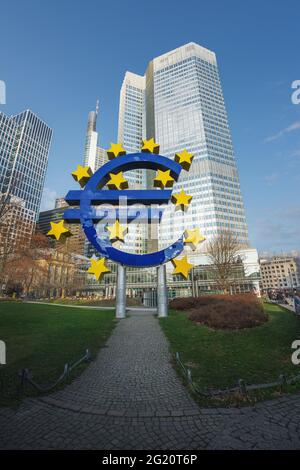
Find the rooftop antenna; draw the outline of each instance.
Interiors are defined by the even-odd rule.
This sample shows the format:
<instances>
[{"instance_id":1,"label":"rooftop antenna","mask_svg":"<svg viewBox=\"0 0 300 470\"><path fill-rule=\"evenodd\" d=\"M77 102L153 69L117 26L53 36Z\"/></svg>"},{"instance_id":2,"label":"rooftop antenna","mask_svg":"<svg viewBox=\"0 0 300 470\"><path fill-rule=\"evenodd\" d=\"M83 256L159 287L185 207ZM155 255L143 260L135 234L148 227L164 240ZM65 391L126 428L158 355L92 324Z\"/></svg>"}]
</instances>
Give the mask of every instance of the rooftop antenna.
<instances>
[{"instance_id":1,"label":"rooftop antenna","mask_svg":"<svg viewBox=\"0 0 300 470\"><path fill-rule=\"evenodd\" d=\"M96 115L98 115L99 109L99 99L97 99L96 104Z\"/></svg>"}]
</instances>

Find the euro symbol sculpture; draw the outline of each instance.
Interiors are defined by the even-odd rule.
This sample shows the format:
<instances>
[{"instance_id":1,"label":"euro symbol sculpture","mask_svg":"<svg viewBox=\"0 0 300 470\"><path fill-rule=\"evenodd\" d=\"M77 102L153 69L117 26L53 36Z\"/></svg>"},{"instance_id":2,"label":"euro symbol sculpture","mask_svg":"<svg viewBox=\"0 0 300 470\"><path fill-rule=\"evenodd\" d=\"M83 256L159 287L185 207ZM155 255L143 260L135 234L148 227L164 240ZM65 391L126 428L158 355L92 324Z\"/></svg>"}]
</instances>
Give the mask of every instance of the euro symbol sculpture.
<instances>
[{"instance_id":1,"label":"euro symbol sculpture","mask_svg":"<svg viewBox=\"0 0 300 470\"><path fill-rule=\"evenodd\" d=\"M79 205L79 209L67 209L64 214L65 221L69 223L81 223L86 236L92 245L103 257L126 266L141 267L155 267L172 260L182 252L184 247L184 235L171 245L164 249L153 253L145 254L137 254L124 252L112 246L111 241L108 236L104 239L98 237L94 224L102 220L109 221L109 210L95 210L93 206L100 206L104 204L109 204L115 206L120 206L120 200L126 196L127 207L123 209L118 207L112 218L117 219L125 216L128 222L141 221L149 222L161 219L162 209L152 209L145 210L137 208L129 208L135 204L142 204L146 206L166 204L171 199L172 189L151 190L109 189L102 189L110 181L110 175L117 175L121 172L137 169L147 169L165 171L169 172L171 179L177 181L183 167L179 163L163 156L146 153L134 153L126 155L122 155L106 163L95 172L88 180L83 190L69 191L65 199L70 206Z\"/></svg>"},{"instance_id":2,"label":"euro symbol sculpture","mask_svg":"<svg viewBox=\"0 0 300 470\"><path fill-rule=\"evenodd\" d=\"M171 261L174 267L172 274L181 276L188 280L189 272L193 266L185 256L178 258L186 245L195 250L198 244L205 240L198 228L191 230L186 230L179 239L166 248L153 253L139 254L125 252L113 246L114 241L123 241L128 228L121 225L120 221L125 219L127 223L142 223L160 222L163 211L162 205L171 201L178 209L185 211L193 198L182 189L180 193L172 194L173 183L177 182L182 169L189 171L194 156L186 150L175 154L174 161L159 154L159 145L152 139L143 141L142 152L127 154L121 144L111 144L111 148L107 152L109 161L102 166L93 174L90 168L78 165L77 170L72 173L73 178L79 183L82 189L69 191L65 198L70 207L64 213L64 220L56 223L52 222L48 235L58 240L65 239L71 235L69 229L64 225L64 221L68 223L80 223L88 240L100 255L100 259L90 259L91 265L88 272L94 274L97 280L110 271L105 261L109 260L118 263L116 314L117 318L124 318L126 310L126 266L146 268L151 267L157 267L158 279L157 285L158 311L158 316L166 316L168 310L165 263ZM137 169L158 171L154 180L154 187L161 189L134 190L128 189L128 183L122 173ZM95 226L99 221L103 224L110 223L114 222L113 226L108 226L104 236L98 236Z\"/></svg>"}]
</instances>

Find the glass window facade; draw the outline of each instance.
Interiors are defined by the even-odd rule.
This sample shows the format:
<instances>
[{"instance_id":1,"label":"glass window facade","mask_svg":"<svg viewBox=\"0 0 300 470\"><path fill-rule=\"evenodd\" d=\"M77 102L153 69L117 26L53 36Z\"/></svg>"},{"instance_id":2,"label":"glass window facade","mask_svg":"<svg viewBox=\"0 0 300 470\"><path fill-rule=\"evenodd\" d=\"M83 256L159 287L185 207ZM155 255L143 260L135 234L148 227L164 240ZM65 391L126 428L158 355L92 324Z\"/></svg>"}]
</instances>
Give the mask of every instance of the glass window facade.
<instances>
[{"instance_id":1,"label":"glass window facade","mask_svg":"<svg viewBox=\"0 0 300 470\"><path fill-rule=\"evenodd\" d=\"M248 233L236 164L215 54L193 42L154 59L149 64L144 77L126 72L120 95L119 139L128 151L133 152L139 149L142 136L153 137L160 145L160 153L173 159L176 152L186 149L195 156L189 173L183 170L178 183L174 184L174 193L183 188L193 198L187 212L183 214L179 211L175 212L172 203L166 209L158 232L158 247L163 248L179 237L185 229L199 227L207 238L212 238L224 229L229 229L236 234L242 245L248 246ZM131 183L140 184L144 187L153 187L153 178L147 178L136 172L131 178Z\"/></svg>"},{"instance_id":2,"label":"glass window facade","mask_svg":"<svg viewBox=\"0 0 300 470\"><path fill-rule=\"evenodd\" d=\"M175 213L171 205L167 210L161 225L160 236L161 244L164 245L178 237L184 228L192 228L199 227L207 238L213 238L220 230L229 229L235 233L242 245L248 245L248 233L238 175L215 54L196 44L191 43L153 60L153 73L155 136L161 147L161 153L174 159L174 154L181 151L185 148L195 156L189 172L182 171L179 182L174 186L174 192L182 188L194 197L186 214Z\"/></svg>"},{"instance_id":3,"label":"glass window facade","mask_svg":"<svg viewBox=\"0 0 300 470\"><path fill-rule=\"evenodd\" d=\"M50 127L31 111L27 110L15 116L9 117L0 111L0 191L10 195L13 207L9 214L9 218L12 219L10 231L12 237L22 230L22 225L27 226L28 224L24 221L31 221L32 230L38 217L48 160L48 156L52 134ZM19 222L22 217L23 223ZM15 218L19 218L18 222Z\"/></svg>"}]
</instances>

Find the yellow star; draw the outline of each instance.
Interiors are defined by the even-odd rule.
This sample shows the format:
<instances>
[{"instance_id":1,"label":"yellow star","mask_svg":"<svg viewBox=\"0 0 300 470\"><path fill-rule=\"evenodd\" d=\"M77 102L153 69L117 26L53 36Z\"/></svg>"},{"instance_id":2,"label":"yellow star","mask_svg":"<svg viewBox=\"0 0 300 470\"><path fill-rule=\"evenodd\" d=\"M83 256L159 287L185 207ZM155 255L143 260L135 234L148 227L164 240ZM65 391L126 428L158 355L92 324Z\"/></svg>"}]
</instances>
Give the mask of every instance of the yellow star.
<instances>
[{"instance_id":1,"label":"yellow star","mask_svg":"<svg viewBox=\"0 0 300 470\"><path fill-rule=\"evenodd\" d=\"M154 138L150 138L152 139L144 140L142 142L142 147L141 151L144 152L156 154L159 154L159 144L157 144L154 140Z\"/></svg>"},{"instance_id":2,"label":"yellow star","mask_svg":"<svg viewBox=\"0 0 300 470\"><path fill-rule=\"evenodd\" d=\"M175 161L181 165L183 169L184 169L187 171L189 170L194 156L185 149L180 153L176 153L175 156Z\"/></svg>"},{"instance_id":3,"label":"yellow star","mask_svg":"<svg viewBox=\"0 0 300 470\"><path fill-rule=\"evenodd\" d=\"M110 149L107 150L107 155L109 160L111 160L119 156L126 154L126 152L122 145L123 144L116 143L118 144L112 143Z\"/></svg>"},{"instance_id":4,"label":"yellow star","mask_svg":"<svg viewBox=\"0 0 300 470\"><path fill-rule=\"evenodd\" d=\"M122 226L118 220L116 220L116 221L112 226L108 226L107 229L110 233L109 239L113 241L111 242L119 241L117 240L124 242L124 237L128 231L128 227L126 226Z\"/></svg>"},{"instance_id":5,"label":"yellow star","mask_svg":"<svg viewBox=\"0 0 300 470\"><path fill-rule=\"evenodd\" d=\"M80 165L78 165L76 171L72 172L72 175L76 182L77 181L80 185L82 187L84 187L89 179L93 173L90 167L89 166L83 167Z\"/></svg>"},{"instance_id":6,"label":"yellow star","mask_svg":"<svg viewBox=\"0 0 300 470\"><path fill-rule=\"evenodd\" d=\"M51 229L46 234L52 238L55 238L56 240L60 240L61 237L65 238L70 236L72 235L70 231L64 226L64 221L62 220L58 222L50 222L51 225Z\"/></svg>"},{"instance_id":7,"label":"yellow star","mask_svg":"<svg viewBox=\"0 0 300 470\"><path fill-rule=\"evenodd\" d=\"M205 241L207 239L200 233L200 229L198 228L191 230L185 230L185 239L184 244L188 245L194 250L196 249L197 245L201 242Z\"/></svg>"},{"instance_id":8,"label":"yellow star","mask_svg":"<svg viewBox=\"0 0 300 470\"><path fill-rule=\"evenodd\" d=\"M180 193L176 194L173 194L171 199L172 203L176 206L175 210L179 208L183 211L187 209L190 202L191 202L192 198L192 196L186 194L184 190L182 189Z\"/></svg>"},{"instance_id":9,"label":"yellow star","mask_svg":"<svg viewBox=\"0 0 300 470\"><path fill-rule=\"evenodd\" d=\"M170 170L165 171L159 170L158 169L157 175L154 180L154 187L157 187L163 189L166 187L172 187L175 179L170 176Z\"/></svg>"},{"instance_id":10,"label":"yellow star","mask_svg":"<svg viewBox=\"0 0 300 470\"><path fill-rule=\"evenodd\" d=\"M95 276L97 280L101 279L104 274L110 272L105 263L106 263L106 258L94 259L92 258L90 259L91 265L87 272L95 275Z\"/></svg>"},{"instance_id":11,"label":"yellow star","mask_svg":"<svg viewBox=\"0 0 300 470\"><path fill-rule=\"evenodd\" d=\"M123 177L123 173L122 172L116 173L118 174L109 173L110 179L107 184L107 185L109 188L110 189L116 189L120 190L127 189L128 187L128 181Z\"/></svg>"},{"instance_id":12,"label":"yellow star","mask_svg":"<svg viewBox=\"0 0 300 470\"><path fill-rule=\"evenodd\" d=\"M178 259L172 259L171 261L173 265L175 268L172 273L172 275L180 274L181 275L186 279L188 278L189 271L192 269L193 265L194 264L189 263L187 259L187 256L182 257L184 258Z\"/></svg>"}]
</instances>

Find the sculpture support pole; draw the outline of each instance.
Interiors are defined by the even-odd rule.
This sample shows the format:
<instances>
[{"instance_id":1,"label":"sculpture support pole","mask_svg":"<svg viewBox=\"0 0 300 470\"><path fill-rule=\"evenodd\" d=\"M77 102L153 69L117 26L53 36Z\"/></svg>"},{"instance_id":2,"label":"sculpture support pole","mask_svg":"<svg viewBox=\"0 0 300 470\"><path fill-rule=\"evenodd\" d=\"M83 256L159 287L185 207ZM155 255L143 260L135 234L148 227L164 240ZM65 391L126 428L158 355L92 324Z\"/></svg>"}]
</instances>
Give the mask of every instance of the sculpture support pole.
<instances>
[{"instance_id":1,"label":"sculpture support pole","mask_svg":"<svg viewBox=\"0 0 300 470\"><path fill-rule=\"evenodd\" d=\"M116 298L116 318L121 319L126 317L126 269L123 265L119 264L118 263L117 270L117 277Z\"/></svg>"},{"instance_id":2,"label":"sculpture support pole","mask_svg":"<svg viewBox=\"0 0 300 470\"><path fill-rule=\"evenodd\" d=\"M163 264L157 267L157 307L158 317L166 317L168 314L168 304L167 293L166 272L166 268L165 264Z\"/></svg>"}]
</instances>

